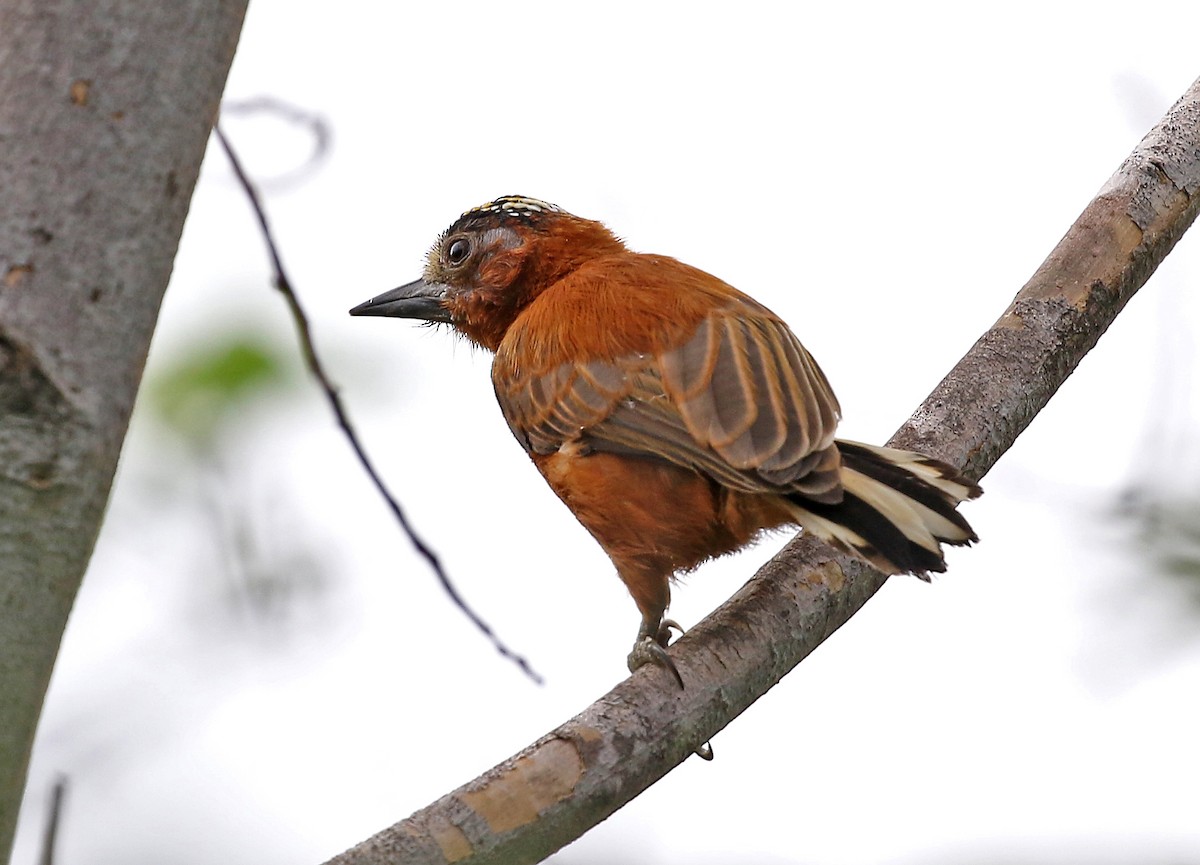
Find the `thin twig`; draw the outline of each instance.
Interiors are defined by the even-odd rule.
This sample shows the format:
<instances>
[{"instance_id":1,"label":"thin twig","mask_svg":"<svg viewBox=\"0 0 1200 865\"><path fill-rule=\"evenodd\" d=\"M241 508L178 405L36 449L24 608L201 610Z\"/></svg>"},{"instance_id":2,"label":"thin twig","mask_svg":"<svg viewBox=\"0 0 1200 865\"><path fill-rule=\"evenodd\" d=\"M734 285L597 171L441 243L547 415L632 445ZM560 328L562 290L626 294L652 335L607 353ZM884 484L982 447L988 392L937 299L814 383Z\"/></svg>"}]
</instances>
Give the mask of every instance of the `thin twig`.
<instances>
[{"instance_id":1,"label":"thin twig","mask_svg":"<svg viewBox=\"0 0 1200 865\"><path fill-rule=\"evenodd\" d=\"M261 96L240 100L224 100L221 105L221 118L236 116L249 118L266 117L277 119L303 130L311 140L311 152L298 166L288 168L281 173L270 177L257 174L256 181L259 190L279 189L293 185L318 170L328 157L331 145L332 135L328 121L320 115L272 96Z\"/></svg>"},{"instance_id":2,"label":"thin twig","mask_svg":"<svg viewBox=\"0 0 1200 865\"><path fill-rule=\"evenodd\" d=\"M287 276L260 197L219 125L214 132L252 206L266 244L274 273L274 284L284 297L293 316L305 362L325 394L338 423L367 474L384 499L413 546L429 565L451 600L490 641L501 655L511 660L534 682L540 684L544 681L524 657L510 649L493 630L465 601L448 577L437 555L412 527L395 497L390 492L365 451L349 419L336 388L328 377L316 352L307 317Z\"/></svg>"},{"instance_id":3,"label":"thin twig","mask_svg":"<svg viewBox=\"0 0 1200 865\"><path fill-rule=\"evenodd\" d=\"M43 843L38 865L53 865L55 860L56 842L61 821L68 781L66 775L60 775L56 780L52 789L50 806L43 835Z\"/></svg>"}]
</instances>

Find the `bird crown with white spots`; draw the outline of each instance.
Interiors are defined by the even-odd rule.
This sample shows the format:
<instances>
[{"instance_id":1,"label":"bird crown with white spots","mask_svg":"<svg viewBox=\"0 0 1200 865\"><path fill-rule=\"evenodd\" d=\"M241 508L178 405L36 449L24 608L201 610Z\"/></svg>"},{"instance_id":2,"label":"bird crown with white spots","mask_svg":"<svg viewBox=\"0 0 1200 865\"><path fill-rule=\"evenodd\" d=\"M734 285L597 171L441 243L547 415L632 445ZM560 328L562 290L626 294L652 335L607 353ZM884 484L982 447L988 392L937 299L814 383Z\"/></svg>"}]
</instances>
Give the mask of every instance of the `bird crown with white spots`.
<instances>
[{"instance_id":1,"label":"bird crown with white spots","mask_svg":"<svg viewBox=\"0 0 1200 865\"><path fill-rule=\"evenodd\" d=\"M556 205L536 199L518 195L510 195L500 197L494 200L470 209L463 214L464 217L474 214L493 213L518 216L549 212L558 213L564 212Z\"/></svg>"},{"instance_id":2,"label":"bird crown with white spots","mask_svg":"<svg viewBox=\"0 0 1200 865\"><path fill-rule=\"evenodd\" d=\"M552 214L566 215L566 211L556 205L541 200L519 195L506 195L470 209L463 213L447 231L443 237L498 218L502 219L515 218L530 223L537 223L542 217Z\"/></svg>"}]
</instances>

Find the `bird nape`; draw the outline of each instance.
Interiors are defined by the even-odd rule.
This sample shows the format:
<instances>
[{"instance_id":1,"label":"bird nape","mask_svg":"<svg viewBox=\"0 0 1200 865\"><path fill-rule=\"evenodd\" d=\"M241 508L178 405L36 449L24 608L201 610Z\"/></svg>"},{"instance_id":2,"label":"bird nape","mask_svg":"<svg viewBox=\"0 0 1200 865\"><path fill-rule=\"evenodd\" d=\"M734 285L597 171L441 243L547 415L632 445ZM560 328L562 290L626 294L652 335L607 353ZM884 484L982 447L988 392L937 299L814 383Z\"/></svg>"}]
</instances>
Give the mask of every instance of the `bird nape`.
<instances>
[{"instance_id":1,"label":"bird nape","mask_svg":"<svg viewBox=\"0 0 1200 865\"><path fill-rule=\"evenodd\" d=\"M666 650L671 622L665 619L672 576L747 545L766 529L793 524L865 560L885 574L943 572L942 544L967 545L978 538L955 506L982 491L950 465L920 454L834 439L841 409L824 374L784 322L768 309L724 281L670 257L632 252L605 226L536 199L508 195L466 212L443 233L429 253L422 277L357 306L350 313L446 322L469 340L493 352L492 377L499 404L512 432L554 491L607 552L642 614L629 669L656 662L682 681Z\"/></svg>"}]
</instances>

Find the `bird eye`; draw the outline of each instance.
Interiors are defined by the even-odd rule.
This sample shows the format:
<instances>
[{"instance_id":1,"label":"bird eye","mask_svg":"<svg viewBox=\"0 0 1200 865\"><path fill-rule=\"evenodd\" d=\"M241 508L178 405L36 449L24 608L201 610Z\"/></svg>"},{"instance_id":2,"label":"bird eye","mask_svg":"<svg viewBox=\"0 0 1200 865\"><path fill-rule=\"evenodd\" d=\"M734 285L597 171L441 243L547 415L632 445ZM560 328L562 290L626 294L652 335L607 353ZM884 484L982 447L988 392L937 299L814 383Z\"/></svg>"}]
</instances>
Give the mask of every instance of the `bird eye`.
<instances>
[{"instance_id":1,"label":"bird eye","mask_svg":"<svg viewBox=\"0 0 1200 865\"><path fill-rule=\"evenodd\" d=\"M447 259L451 265L456 265L460 264L469 256L471 249L469 241L464 238L458 238L451 243L447 251Z\"/></svg>"}]
</instances>

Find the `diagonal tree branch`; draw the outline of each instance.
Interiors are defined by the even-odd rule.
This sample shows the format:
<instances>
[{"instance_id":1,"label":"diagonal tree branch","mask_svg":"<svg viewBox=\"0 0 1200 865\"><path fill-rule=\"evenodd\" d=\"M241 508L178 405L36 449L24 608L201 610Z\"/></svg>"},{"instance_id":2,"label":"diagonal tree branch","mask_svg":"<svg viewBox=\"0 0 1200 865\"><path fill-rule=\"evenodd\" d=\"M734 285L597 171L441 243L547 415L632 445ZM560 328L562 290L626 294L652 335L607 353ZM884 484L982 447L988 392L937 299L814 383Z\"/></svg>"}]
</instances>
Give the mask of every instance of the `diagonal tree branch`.
<instances>
[{"instance_id":1,"label":"diagonal tree branch","mask_svg":"<svg viewBox=\"0 0 1200 865\"><path fill-rule=\"evenodd\" d=\"M661 669L646 667L530 747L420 811L332 860L328 865L380 865L384 863L534 863L583 834L658 780L761 696L846 621L880 588L887 578L803 535L792 542L723 606L684 636L671 651L687 685L681 693ZM925 451L960 467L976 479L985 474L1040 411L1191 224L1200 207L1200 87L1198 80L1128 157L1001 316L892 438L891 445Z\"/></svg>"}]
</instances>

